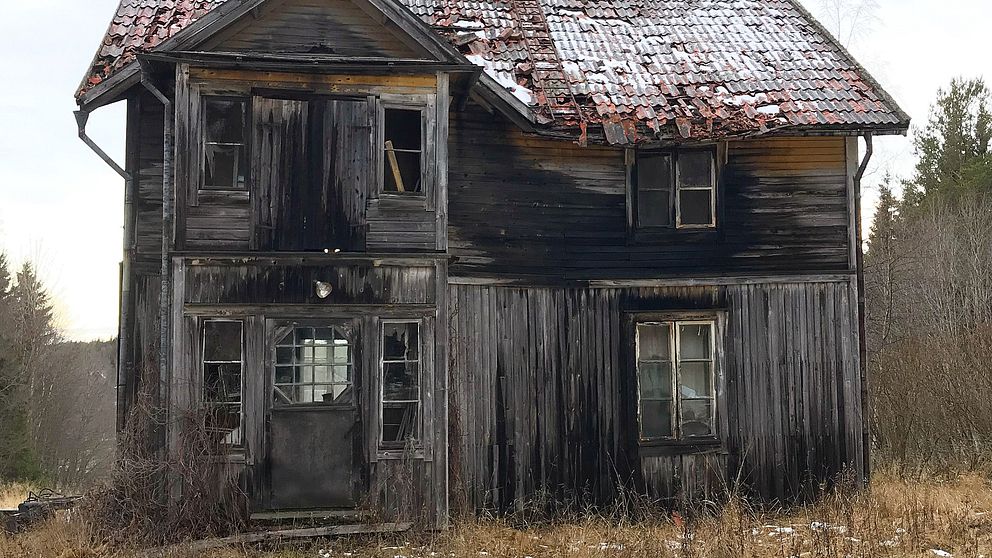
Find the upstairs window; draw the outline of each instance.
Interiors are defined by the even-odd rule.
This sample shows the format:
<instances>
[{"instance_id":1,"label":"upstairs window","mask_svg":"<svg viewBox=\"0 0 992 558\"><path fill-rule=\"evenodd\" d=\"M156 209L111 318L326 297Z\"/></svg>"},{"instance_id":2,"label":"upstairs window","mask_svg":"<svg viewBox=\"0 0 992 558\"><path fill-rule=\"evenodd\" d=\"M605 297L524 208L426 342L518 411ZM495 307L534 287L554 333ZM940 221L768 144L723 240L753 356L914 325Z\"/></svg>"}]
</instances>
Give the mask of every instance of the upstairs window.
<instances>
[{"instance_id":1,"label":"upstairs window","mask_svg":"<svg viewBox=\"0 0 992 558\"><path fill-rule=\"evenodd\" d=\"M668 152L638 152L636 162L636 187L635 192L636 222L637 228L669 228L673 226L680 229L711 228L716 227L716 170L715 153L711 148Z\"/></svg>"},{"instance_id":2,"label":"upstairs window","mask_svg":"<svg viewBox=\"0 0 992 558\"><path fill-rule=\"evenodd\" d=\"M417 440L420 436L421 392L421 374L422 352L420 340L420 322L387 322L382 325L381 366L381 442L383 447L401 447L409 440Z\"/></svg>"},{"instance_id":3,"label":"upstairs window","mask_svg":"<svg viewBox=\"0 0 992 558\"><path fill-rule=\"evenodd\" d=\"M393 194L419 195L423 193L422 161L423 147L423 113L418 109L385 108L384 113L383 183L383 192Z\"/></svg>"},{"instance_id":4,"label":"upstairs window","mask_svg":"<svg viewBox=\"0 0 992 558\"><path fill-rule=\"evenodd\" d=\"M674 321L645 321L636 324L636 369L638 389L638 417L641 441L674 440L686 440L715 437L716 390L714 322L706 320Z\"/></svg>"},{"instance_id":5,"label":"upstairs window","mask_svg":"<svg viewBox=\"0 0 992 558\"><path fill-rule=\"evenodd\" d=\"M243 446L243 412L242 403L243 381L243 327L241 321L209 320L203 324L202 364L203 384L203 400L207 416L206 428L208 432L212 433L222 445L236 448Z\"/></svg>"},{"instance_id":6,"label":"upstairs window","mask_svg":"<svg viewBox=\"0 0 992 558\"><path fill-rule=\"evenodd\" d=\"M201 188L205 189L228 190L242 190L246 188L246 177L248 172L247 151L247 102L244 98L208 96L203 98L202 109L203 141L203 171Z\"/></svg>"}]
</instances>

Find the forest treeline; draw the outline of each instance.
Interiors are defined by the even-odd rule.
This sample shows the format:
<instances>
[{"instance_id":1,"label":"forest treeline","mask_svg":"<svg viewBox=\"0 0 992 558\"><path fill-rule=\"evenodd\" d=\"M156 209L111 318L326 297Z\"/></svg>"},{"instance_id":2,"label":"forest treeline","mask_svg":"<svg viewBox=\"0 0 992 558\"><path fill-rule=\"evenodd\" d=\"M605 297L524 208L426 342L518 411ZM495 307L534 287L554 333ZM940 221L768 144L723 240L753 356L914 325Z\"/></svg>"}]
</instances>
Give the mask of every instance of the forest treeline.
<instances>
[{"instance_id":1,"label":"forest treeline","mask_svg":"<svg viewBox=\"0 0 992 558\"><path fill-rule=\"evenodd\" d=\"M992 174L990 92L982 80L956 80L940 92L925 127L916 133L915 146L918 160L913 177L899 184L886 180L870 234L865 261L869 377L876 464L892 466L904 476L989 468L992 464Z\"/></svg>"},{"instance_id":2,"label":"forest treeline","mask_svg":"<svg viewBox=\"0 0 992 558\"><path fill-rule=\"evenodd\" d=\"M16 273L12 273L5 255L0 252L0 480L17 480L34 484L74 489L89 486L107 477L112 469L114 453L116 343L109 341L83 343L66 341L56 325L50 296L31 263L25 263Z\"/></svg>"}]
</instances>

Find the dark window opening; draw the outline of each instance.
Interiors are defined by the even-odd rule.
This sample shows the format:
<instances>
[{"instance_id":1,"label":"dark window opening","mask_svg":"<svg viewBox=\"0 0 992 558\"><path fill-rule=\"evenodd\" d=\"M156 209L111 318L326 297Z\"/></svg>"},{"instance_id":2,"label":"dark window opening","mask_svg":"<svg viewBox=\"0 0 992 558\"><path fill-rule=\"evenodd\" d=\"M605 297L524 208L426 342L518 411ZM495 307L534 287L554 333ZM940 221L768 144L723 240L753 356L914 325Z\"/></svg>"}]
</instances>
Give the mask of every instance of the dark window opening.
<instances>
[{"instance_id":1,"label":"dark window opening","mask_svg":"<svg viewBox=\"0 0 992 558\"><path fill-rule=\"evenodd\" d=\"M636 161L636 226L640 228L668 228L674 226L678 228L711 228L716 226L716 186L715 155L712 150L683 150L671 152L639 152Z\"/></svg>"},{"instance_id":2,"label":"dark window opening","mask_svg":"<svg viewBox=\"0 0 992 558\"><path fill-rule=\"evenodd\" d=\"M352 404L354 400L353 369L354 364L352 346L345 332L335 327L295 327L281 338L275 348L275 374L273 388L273 403L275 407L305 404Z\"/></svg>"},{"instance_id":3,"label":"dark window opening","mask_svg":"<svg viewBox=\"0 0 992 558\"><path fill-rule=\"evenodd\" d=\"M420 110L398 109L385 109L384 130L383 191L389 193L418 194L423 192L421 161L423 148L423 118Z\"/></svg>"},{"instance_id":4,"label":"dark window opening","mask_svg":"<svg viewBox=\"0 0 992 558\"><path fill-rule=\"evenodd\" d=\"M715 424L716 392L715 388L714 325L713 321L638 322L636 329L638 400L638 417L641 441L711 438L716 435Z\"/></svg>"},{"instance_id":5,"label":"dark window opening","mask_svg":"<svg viewBox=\"0 0 992 558\"><path fill-rule=\"evenodd\" d=\"M203 116L203 175L202 188L207 189L245 189L248 170L246 142L247 116L247 103L245 99L221 97L205 97L202 104Z\"/></svg>"},{"instance_id":6,"label":"dark window opening","mask_svg":"<svg viewBox=\"0 0 992 558\"><path fill-rule=\"evenodd\" d=\"M421 359L420 336L420 324L416 322L404 322L400 323L384 323L382 331L382 360L381 364L382 406L382 444L387 447L401 445L410 440L419 440L420 406L421 401L420 386Z\"/></svg>"},{"instance_id":7,"label":"dark window opening","mask_svg":"<svg viewBox=\"0 0 992 558\"><path fill-rule=\"evenodd\" d=\"M231 447L243 447L243 412L242 403L243 381L243 338L242 323L238 321L208 320L203 325L203 355L202 362L203 384L203 401L207 413L206 428L219 444Z\"/></svg>"}]
</instances>

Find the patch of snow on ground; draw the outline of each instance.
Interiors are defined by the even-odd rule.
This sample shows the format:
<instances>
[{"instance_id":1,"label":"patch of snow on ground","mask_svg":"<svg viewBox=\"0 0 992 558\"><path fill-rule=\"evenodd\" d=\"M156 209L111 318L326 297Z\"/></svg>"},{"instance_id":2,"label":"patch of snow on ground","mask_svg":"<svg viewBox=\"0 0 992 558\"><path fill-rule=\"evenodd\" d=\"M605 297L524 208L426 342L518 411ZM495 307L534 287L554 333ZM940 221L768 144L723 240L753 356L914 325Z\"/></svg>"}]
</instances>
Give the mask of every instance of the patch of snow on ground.
<instances>
[{"instance_id":1,"label":"patch of snow on ground","mask_svg":"<svg viewBox=\"0 0 992 558\"><path fill-rule=\"evenodd\" d=\"M931 549L930 551L933 555L946 558L950 558L954 555L950 553L943 550L937 549Z\"/></svg>"}]
</instances>

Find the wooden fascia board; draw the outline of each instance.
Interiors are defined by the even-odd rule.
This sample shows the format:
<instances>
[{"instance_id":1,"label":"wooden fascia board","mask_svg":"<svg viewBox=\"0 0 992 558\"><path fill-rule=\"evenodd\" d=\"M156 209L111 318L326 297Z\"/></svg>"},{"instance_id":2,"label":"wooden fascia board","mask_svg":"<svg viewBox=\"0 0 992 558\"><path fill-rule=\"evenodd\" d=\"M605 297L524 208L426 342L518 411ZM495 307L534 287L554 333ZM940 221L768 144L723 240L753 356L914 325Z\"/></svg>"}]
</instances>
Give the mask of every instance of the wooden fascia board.
<instances>
[{"instance_id":1,"label":"wooden fascia board","mask_svg":"<svg viewBox=\"0 0 992 558\"><path fill-rule=\"evenodd\" d=\"M81 110L90 112L119 100L123 97L126 91L140 82L140 69L138 63L134 61L117 72L110 78L95 86L78 98L77 103Z\"/></svg>"}]
</instances>

